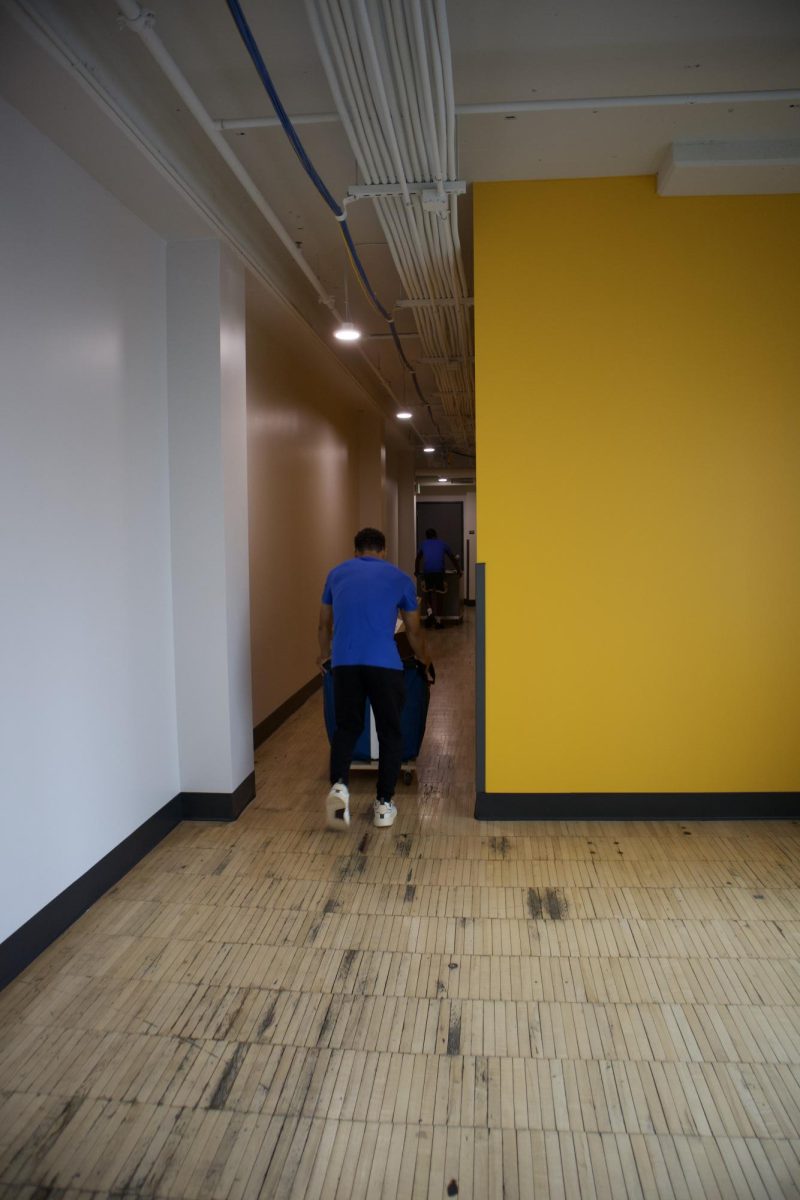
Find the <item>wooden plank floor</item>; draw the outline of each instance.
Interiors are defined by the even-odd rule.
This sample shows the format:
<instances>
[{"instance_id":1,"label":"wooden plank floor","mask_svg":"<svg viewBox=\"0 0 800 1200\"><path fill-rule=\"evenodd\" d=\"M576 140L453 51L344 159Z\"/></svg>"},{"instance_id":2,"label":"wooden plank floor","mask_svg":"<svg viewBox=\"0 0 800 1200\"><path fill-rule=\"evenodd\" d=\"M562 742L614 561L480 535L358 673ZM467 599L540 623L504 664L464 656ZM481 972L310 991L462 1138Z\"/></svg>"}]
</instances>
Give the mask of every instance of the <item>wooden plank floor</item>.
<instances>
[{"instance_id":1,"label":"wooden plank floor","mask_svg":"<svg viewBox=\"0 0 800 1200\"><path fill-rule=\"evenodd\" d=\"M663 1197L774 1200L800 1196L800 826L796 823L477 824L472 818L472 633L470 624L435 635L439 672L417 784L400 789L398 822L385 831L370 822L373 777L356 775L353 826L344 836L323 829L326 753L318 694L260 749L257 799L235 825L183 824L0 996L0 1199L85 1200L98 1196L232 1200L261 1197L535 1197L580 1200Z\"/></svg>"}]
</instances>

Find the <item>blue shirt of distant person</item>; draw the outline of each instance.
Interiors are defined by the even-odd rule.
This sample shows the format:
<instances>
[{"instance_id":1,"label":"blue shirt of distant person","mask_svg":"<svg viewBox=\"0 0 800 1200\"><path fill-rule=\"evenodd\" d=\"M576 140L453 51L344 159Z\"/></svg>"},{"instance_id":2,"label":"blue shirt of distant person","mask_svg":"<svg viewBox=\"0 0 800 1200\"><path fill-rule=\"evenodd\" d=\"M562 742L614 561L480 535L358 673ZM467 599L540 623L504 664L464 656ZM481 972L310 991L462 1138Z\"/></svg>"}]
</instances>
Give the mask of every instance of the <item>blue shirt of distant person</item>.
<instances>
[{"instance_id":1,"label":"blue shirt of distant person","mask_svg":"<svg viewBox=\"0 0 800 1200\"><path fill-rule=\"evenodd\" d=\"M427 595L427 623L441 629L441 619L442 598L446 592L445 571L445 559L449 558L456 569L459 579L462 573L460 564L453 554L448 544L440 538L434 528L429 528L419 548L415 563L415 574L422 577L422 589Z\"/></svg>"}]
</instances>

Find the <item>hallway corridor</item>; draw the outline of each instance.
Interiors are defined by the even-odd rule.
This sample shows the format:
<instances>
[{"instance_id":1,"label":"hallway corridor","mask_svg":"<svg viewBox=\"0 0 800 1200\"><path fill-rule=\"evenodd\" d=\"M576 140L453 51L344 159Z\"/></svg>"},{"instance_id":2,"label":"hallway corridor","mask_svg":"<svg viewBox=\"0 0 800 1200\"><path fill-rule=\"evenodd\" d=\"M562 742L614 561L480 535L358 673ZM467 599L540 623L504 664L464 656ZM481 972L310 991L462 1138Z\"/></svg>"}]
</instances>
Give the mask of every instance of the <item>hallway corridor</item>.
<instances>
[{"instance_id":1,"label":"hallway corridor","mask_svg":"<svg viewBox=\"0 0 800 1200\"><path fill-rule=\"evenodd\" d=\"M470 613L466 625L430 635L438 674L417 781L399 789L396 826L382 831L371 826L372 774L354 774L353 825L345 836L323 829L327 750L319 692L258 750L256 799L233 825L184 823L0 995L0 1200L89 1200L94 1197L200 1200L417 1197L649 1198L788 1200L800 1194L800 823L478 824L473 811L473 623Z\"/></svg>"}]
</instances>

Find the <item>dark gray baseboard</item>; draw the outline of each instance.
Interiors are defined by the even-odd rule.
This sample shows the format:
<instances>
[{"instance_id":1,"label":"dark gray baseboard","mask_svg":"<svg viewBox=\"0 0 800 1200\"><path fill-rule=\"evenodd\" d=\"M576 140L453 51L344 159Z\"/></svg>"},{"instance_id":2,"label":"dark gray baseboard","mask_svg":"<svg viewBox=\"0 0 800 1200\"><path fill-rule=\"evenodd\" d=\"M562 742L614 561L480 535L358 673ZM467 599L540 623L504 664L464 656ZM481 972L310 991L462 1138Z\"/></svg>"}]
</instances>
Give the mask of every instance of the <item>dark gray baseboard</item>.
<instances>
[{"instance_id":1,"label":"dark gray baseboard","mask_svg":"<svg viewBox=\"0 0 800 1200\"><path fill-rule=\"evenodd\" d=\"M0 988L4 987L57 938L98 899L115 884L180 823L183 817L182 796L177 795L4 941L0 946Z\"/></svg>"},{"instance_id":2,"label":"dark gray baseboard","mask_svg":"<svg viewBox=\"0 0 800 1200\"><path fill-rule=\"evenodd\" d=\"M183 820L235 821L255 795L255 771L252 771L233 793L208 793L186 792L181 793Z\"/></svg>"},{"instance_id":3,"label":"dark gray baseboard","mask_svg":"<svg viewBox=\"0 0 800 1200\"><path fill-rule=\"evenodd\" d=\"M232 793L183 792L175 796L122 842L0 944L0 990L4 987L65 931L97 900L112 887L183 820L206 821L235 821L255 796L255 771L251 773ZM254 731L254 745L258 746L306 701L322 684L322 676L316 676L264 720Z\"/></svg>"},{"instance_id":4,"label":"dark gray baseboard","mask_svg":"<svg viewBox=\"0 0 800 1200\"><path fill-rule=\"evenodd\" d=\"M234 821L255 795L255 771L251 773L233 793L179 793L80 877L0 944L0 989L6 986L104 894L114 886L166 836L184 820Z\"/></svg>"},{"instance_id":5,"label":"dark gray baseboard","mask_svg":"<svg viewBox=\"0 0 800 1200\"><path fill-rule=\"evenodd\" d=\"M322 676L318 674L257 725L253 731L254 748L257 748L273 733L317 691L322 687Z\"/></svg>"},{"instance_id":6,"label":"dark gray baseboard","mask_svg":"<svg viewBox=\"0 0 800 1200\"><path fill-rule=\"evenodd\" d=\"M800 792L694 793L497 793L477 791L474 815L476 819L500 821L513 820L747 820L751 819L792 820L800 818Z\"/></svg>"}]
</instances>

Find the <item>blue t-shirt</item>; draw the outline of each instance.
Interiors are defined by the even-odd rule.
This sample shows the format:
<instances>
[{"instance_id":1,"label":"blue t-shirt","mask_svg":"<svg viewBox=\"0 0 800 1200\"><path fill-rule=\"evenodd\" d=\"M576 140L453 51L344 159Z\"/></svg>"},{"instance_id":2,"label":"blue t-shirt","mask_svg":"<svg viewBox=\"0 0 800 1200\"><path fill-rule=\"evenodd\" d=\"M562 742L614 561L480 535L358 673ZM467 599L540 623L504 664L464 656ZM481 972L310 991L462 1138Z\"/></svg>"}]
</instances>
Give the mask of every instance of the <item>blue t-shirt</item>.
<instances>
[{"instance_id":1,"label":"blue t-shirt","mask_svg":"<svg viewBox=\"0 0 800 1200\"><path fill-rule=\"evenodd\" d=\"M402 670L402 664L394 639L398 608L408 611L417 610L416 587L410 577L385 560L370 556L357 556L338 565L329 572L322 595L322 604L333 605L333 621L332 666L363 665Z\"/></svg>"},{"instance_id":2,"label":"blue t-shirt","mask_svg":"<svg viewBox=\"0 0 800 1200\"><path fill-rule=\"evenodd\" d=\"M451 554L450 547L439 537L431 539L425 539L419 547L423 557L423 572L428 573L442 573L445 569L445 554Z\"/></svg>"}]
</instances>

